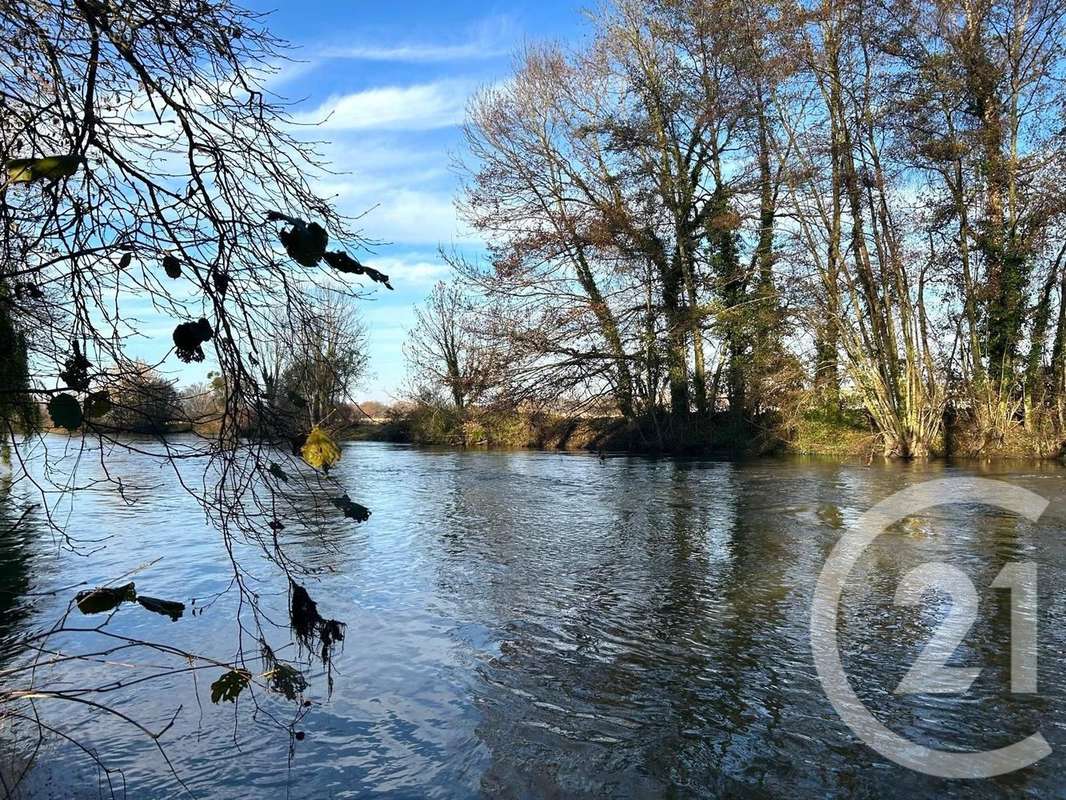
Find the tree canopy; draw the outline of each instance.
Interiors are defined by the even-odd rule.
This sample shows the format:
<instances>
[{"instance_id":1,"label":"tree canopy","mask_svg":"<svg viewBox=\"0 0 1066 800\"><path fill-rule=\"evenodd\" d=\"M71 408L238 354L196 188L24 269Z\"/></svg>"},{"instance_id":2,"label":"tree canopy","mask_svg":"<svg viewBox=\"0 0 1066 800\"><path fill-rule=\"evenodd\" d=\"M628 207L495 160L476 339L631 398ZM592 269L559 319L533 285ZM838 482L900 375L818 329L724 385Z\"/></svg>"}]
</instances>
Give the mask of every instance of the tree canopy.
<instances>
[{"instance_id":1,"label":"tree canopy","mask_svg":"<svg viewBox=\"0 0 1066 800\"><path fill-rule=\"evenodd\" d=\"M500 379L520 402L550 403L561 395L588 402L609 397L622 418L647 428L667 447L704 442L709 421L725 414L748 425L753 436L800 409L865 410L888 456L922 456L942 447L944 411L965 422L972 452L992 451L1007 437L1022 437L1035 452L1054 452L1066 435L1066 283L1061 192L1056 188L1063 169L1064 6L1056 2L777 2L618 0L594 20L594 36L580 46L532 45L519 57L514 78L485 89L473 102L467 123L462 210L491 248L485 261L453 260L468 287L482 296L501 324L489 327L506 368Z\"/></svg>"}]
</instances>

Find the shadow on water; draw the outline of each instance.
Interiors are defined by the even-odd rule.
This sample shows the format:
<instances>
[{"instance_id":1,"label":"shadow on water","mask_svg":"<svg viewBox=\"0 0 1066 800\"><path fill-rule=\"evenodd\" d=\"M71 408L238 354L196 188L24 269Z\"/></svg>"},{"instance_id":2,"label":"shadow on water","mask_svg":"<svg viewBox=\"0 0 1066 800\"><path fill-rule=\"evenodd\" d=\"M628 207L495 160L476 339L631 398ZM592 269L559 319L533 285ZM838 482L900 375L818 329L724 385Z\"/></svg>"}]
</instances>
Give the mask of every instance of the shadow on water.
<instances>
[{"instance_id":1,"label":"shadow on water","mask_svg":"<svg viewBox=\"0 0 1066 800\"><path fill-rule=\"evenodd\" d=\"M40 557L43 551L53 546L51 535L32 505L12 491L9 480L0 477L0 667L19 654L12 649L14 642L24 630L27 621L31 618L34 606L32 592L43 567Z\"/></svg>"}]
</instances>

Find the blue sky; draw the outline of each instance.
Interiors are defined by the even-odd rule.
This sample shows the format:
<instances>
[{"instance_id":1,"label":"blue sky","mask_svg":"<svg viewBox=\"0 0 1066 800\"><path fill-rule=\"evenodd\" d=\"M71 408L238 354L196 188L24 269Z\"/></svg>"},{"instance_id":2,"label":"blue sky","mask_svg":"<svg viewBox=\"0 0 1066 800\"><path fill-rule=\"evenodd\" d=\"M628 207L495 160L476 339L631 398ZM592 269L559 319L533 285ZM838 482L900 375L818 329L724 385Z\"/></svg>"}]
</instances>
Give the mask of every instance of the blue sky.
<instances>
[{"instance_id":1,"label":"blue sky","mask_svg":"<svg viewBox=\"0 0 1066 800\"><path fill-rule=\"evenodd\" d=\"M298 47L292 56L302 61L287 68L273 86L311 120L333 115L315 137L333 142L324 150L341 174L326 187L344 211L354 215L371 209L361 221L366 236L388 243L360 256L364 262L389 274L396 291L378 290L361 307L370 335L371 374L355 394L360 399L390 400L400 393L404 375L402 341L412 318L412 309L447 272L436 251L440 245L477 252L480 243L458 222L453 204L457 180L451 168L452 157L462 149L460 126L467 97L479 87L508 77L515 52L526 42L553 40L571 42L588 33L583 10L590 2L512 2L502 5L448 0L384 3L307 0L281 3L245 0L253 10L272 11L269 27Z\"/></svg>"}]
</instances>

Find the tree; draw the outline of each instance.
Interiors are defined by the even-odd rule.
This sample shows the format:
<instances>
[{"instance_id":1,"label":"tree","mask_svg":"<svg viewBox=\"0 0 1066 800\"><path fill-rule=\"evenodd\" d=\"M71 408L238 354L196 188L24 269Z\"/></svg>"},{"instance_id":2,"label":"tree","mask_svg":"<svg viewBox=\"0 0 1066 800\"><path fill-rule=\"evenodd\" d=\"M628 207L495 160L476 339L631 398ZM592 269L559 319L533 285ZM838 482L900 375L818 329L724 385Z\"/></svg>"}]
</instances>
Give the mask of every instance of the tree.
<instances>
[{"instance_id":1,"label":"tree","mask_svg":"<svg viewBox=\"0 0 1066 800\"><path fill-rule=\"evenodd\" d=\"M290 416L297 429L305 432L317 426L326 426L342 405L351 402L352 392L367 369L366 331L355 309L342 294L329 290L313 292L314 299L306 318L288 320L283 318L284 309L279 309L279 328L294 330L292 340L277 343L274 353L272 373L264 365L264 382L276 386L274 399L276 415Z\"/></svg>"},{"instance_id":2,"label":"tree","mask_svg":"<svg viewBox=\"0 0 1066 800\"><path fill-rule=\"evenodd\" d=\"M582 103L602 103L603 77L577 69L551 47L527 51L521 71L505 86L486 90L473 102L465 132L471 157L464 165L467 182L462 206L467 219L491 241L492 262L488 270L455 258L452 265L471 283L488 294L502 320L492 327L504 337L510 366L521 365L522 375L509 368L520 401L535 400L581 387L605 385L624 417L634 417L634 377L624 329L636 316L620 319L613 299L626 292L630 282L624 278L618 283L612 262L619 256L606 238L601 209L582 202L582 193L598 176L588 170L597 157L585 141L595 120Z\"/></svg>"},{"instance_id":3,"label":"tree","mask_svg":"<svg viewBox=\"0 0 1066 800\"><path fill-rule=\"evenodd\" d=\"M166 380L146 365L140 365L140 369L132 369L116 376L109 382L109 399L110 411L102 417L101 425L117 432L165 433L172 422L183 420L183 408L173 381Z\"/></svg>"},{"instance_id":4,"label":"tree","mask_svg":"<svg viewBox=\"0 0 1066 800\"><path fill-rule=\"evenodd\" d=\"M196 458L213 479L180 484L197 498L230 547L238 538L257 546L279 568L290 589L292 623L306 652L321 651L325 659L343 628L319 615L299 582L306 570L277 543L277 525L301 526L310 509L363 520L369 512L299 460L300 448L287 442L278 450L266 427L248 437L244 420L271 414L271 395L258 370L262 344L278 335L268 299L283 297L289 320L313 320L312 287L351 273L387 284L388 277L364 267L346 252L362 243L347 221L312 186L324 172L312 146L294 137L283 106L263 92L263 83L283 60L283 43L265 28L263 17L225 0L11 0L0 18L0 145L0 365L3 369L0 420L14 449L24 448L27 434L48 458L48 440L35 431L32 407L45 400L53 423L79 429L104 451L136 446L112 432L97 412L109 405L121 409L124 387L144 371L128 347L142 332L126 306L130 297L146 302L175 325L167 361L216 361L223 406L213 435L171 442L156 455L177 474L180 461ZM277 665L259 609L259 590L236 557L232 562L234 591L241 593L236 655L181 653L155 641L130 644L178 662L175 670L210 667L232 677L270 672ZM55 629L23 642L41 664L73 664L111 636L103 625L78 649L52 650L50 638L65 631L65 618ZM16 684L32 672L9 672L0 699L5 717L56 730L57 721L38 714ZM44 469L54 482L39 485L41 511L70 547L78 547L74 533L62 529L51 510L77 482L67 470ZM73 703L77 692L66 685L34 685L35 692ZM102 701L89 701L96 710L134 720ZM261 677L232 688L269 688ZM13 484L28 481L15 458Z\"/></svg>"},{"instance_id":5,"label":"tree","mask_svg":"<svg viewBox=\"0 0 1066 800\"><path fill-rule=\"evenodd\" d=\"M774 405L772 383L786 357L782 344L786 329L776 271L775 228L783 168L772 100L778 87L795 69L781 56L780 23L770 7L742 7L726 1L683 4L625 0L603 15L589 48L568 54L554 47L529 48L511 82L484 92L472 105L466 133L471 153L463 208L469 222L492 242L490 266L476 271L458 264L465 277L513 313L500 331L526 345L528 367L556 398L561 390L591 399L609 392L626 420L658 415L663 380L668 388L668 417L678 442L687 441L692 411L701 426L717 407L718 380L724 365L729 406L740 418L755 418ZM718 348L720 368L709 366L707 351Z\"/></svg>"},{"instance_id":6,"label":"tree","mask_svg":"<svg viewBox=\"0 0 1066 800\"><path fill-rule=\"evenodd\" d=\"M808 293L817 303L815 314L832 322L817 327L819 362L829 341L839 341L855 391L882 435L885 454L907 457L927 455L941 429L944 393L925 302L931 264L920 257L900 196L907 174L900 167L900 145L892 96L892 67L888 56L877 48L877 32L866 24L875 11L851 4L832 4L810 17L804 30L806 67L814 95L799 95L782 117L801 167L789 173L788 197L797 226L797 244L807 252L814 282Z\"/></svg>"},{"instance_id":7,"label":"tree","mask_svg":"<svg viewBox=\"0 0 1066 800\"><path fill-rule=\"evenodd\" d=\"M544 45L524 51L512 80L482 92L470 107L462 210L491 246L485 264L453 261L466 282L484 295L499 319L492 334L507 351L508 386L521 396L586 400L610 395L623 418L636 422L666 415L674 445L691 441L692 426L724 407L740 420L760 423L796 402L800 358L811 364L806 382L813 404L831 410L860 406L867 411L888 455L919 458L939 446L948 404L969 418L978 434L976 449L994 448L1024 423L1030 442L1041 451L1058 446L1066 427L1066 245L1060 184L1065 159L1061 97L1065 8L1058 4L958 3L947 0L842 3L620 0L604 9L587 44L573 51Z\"/></svg>"},{"instance_id":8,"label":"tree","mask_svg":"<svg viewBox=\"0 0 1066 800\"><path fill-rule=\"evenodd\" d=\"M1003 438L1023 407L1027 423L1033 422L1045 400L1045 353L1051 330L1053 291L1060 283L1062 236L1058 230L1066 207L1058 189L1064 158L1060 101L1066 10L1059 3L1022 4L985 0L976 3L934 2L900 3L897 14L886 22L895 43L892 54L913 80L898 87L906 101L901 114L913 161L934 188L927 200L931 247L956 284L954 314L960 337L958 364L965 383L965 396L986 439ZM1026 320L1032 320L1026 347ZM1052 398L1061 394L1061 387L1053 387Z\"/></svg>"},{"instance_id":9,"label":"tree","mask_svg":"<svg viewBox=\"0 0 1066 800\"><path fill-rule=\"evenodd\" d=\"M218 421L225 402L224 397L219 397L215 387L209 382L197 382L182 388L179 394L179 400L182 412L182 420L192 426L201 426Z\"/></svg>"},{"instance_id":10,"label":"tree","mask_svg":"<svg viewBox=\"0 0 1066 800\"><path fill-rule=\"evenodd\" d=\"M415 325L409 332L404 348L409 374L417 389L431 395L441 391L445 392L456 410L462 412L470 405L479 401L491 387L495 371L492 354L476 338L475 314L469 300L457 286L438 281L422 306L415 310Z\"/></svg>"}]
</instances>

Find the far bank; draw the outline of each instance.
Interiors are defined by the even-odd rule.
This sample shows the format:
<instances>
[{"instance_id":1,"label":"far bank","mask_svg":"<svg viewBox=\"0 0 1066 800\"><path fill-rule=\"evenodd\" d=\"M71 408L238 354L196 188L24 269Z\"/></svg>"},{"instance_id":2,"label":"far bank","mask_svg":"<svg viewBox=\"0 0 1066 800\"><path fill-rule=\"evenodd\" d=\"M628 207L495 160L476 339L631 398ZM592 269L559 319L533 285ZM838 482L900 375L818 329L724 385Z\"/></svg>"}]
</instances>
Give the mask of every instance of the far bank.
<instances>
[{"instance_id":1,"label":"far bank","mask_svg":"<svg viewBox=\"0 0 1066 800\"><path fill-rule=\"evenodd\" d=\"M883 456L883 441L868 413L861 409L807 410L787 419L773 414L754 421L740 419L724 411L700 421L694 418L682 426L666 418L650 416L631 422L617 416L567 415L507 409L456 409L425 404L390 409L384 416L352 424L340 434L343 439L491 449L524 449L674 454L743 457L766 455L809 455L872 460ZM967 458L1062 459L1066 453L1066 443L1048 431L1028 429L1020 423L1001 438L982 435L971 418L955 410L944 415L943 432L929 453L932 458Z\"/></svg>"}]
</instances>

